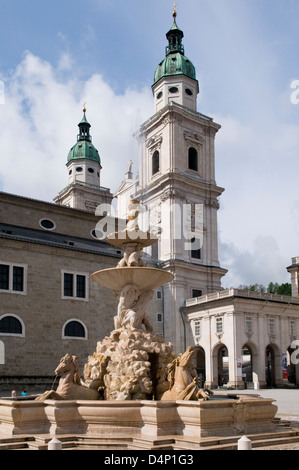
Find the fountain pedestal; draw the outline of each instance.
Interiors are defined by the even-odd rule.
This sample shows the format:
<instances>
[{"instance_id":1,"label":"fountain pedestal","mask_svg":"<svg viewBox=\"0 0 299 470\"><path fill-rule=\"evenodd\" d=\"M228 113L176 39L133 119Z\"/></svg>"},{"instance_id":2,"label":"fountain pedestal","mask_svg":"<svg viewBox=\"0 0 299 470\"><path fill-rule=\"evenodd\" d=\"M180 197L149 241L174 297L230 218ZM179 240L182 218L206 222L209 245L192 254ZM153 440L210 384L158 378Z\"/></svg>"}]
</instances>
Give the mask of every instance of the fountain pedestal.
<instances>
[{"instance_id":1,"label":"fountain pedestal","mask_svg":"<svg viewBox=\"0 0 299 470\"><path fill-rule=\"evenodd\" d=\"M189 437L186 448L194 443L200 444L201 440L208 437L223 436L239 436L275 432L275 423L273 419L277 410L272 399L261 398L257 396L237 395L235 399L221 396L205 401L169 401L139 400L119 401L97 400L57 401L53 400L37 401L23 401L0 400L0 433L10 436L17 435L40 435L44 434L59 435L69 434L74 435L96 436L109 446L117 436L122 438L126 437L130 449L130 438L165 437L174 439L174 436Z\"/></svg>"}]
</instances>

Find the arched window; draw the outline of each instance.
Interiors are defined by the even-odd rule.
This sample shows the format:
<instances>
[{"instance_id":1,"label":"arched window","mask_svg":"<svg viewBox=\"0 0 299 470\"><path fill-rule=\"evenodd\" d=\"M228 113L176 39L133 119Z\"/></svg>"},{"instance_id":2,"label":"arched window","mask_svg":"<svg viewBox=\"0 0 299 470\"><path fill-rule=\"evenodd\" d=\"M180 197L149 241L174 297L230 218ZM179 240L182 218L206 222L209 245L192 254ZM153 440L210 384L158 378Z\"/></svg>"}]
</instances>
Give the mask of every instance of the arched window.
<instances>
[{"instance_id":1,"label":"arched window","mask_svg":"<svg viewBox=\"0 0 299 470\"><path fill-rule=\"evenodd\" d=\"M63 338L77 338L86 339L87 337L87 331L85 326L81 321L77 320L70 320L64 325L63 330Z\"/></svg>"},{"instance_id":2,"label":"arched window","mask_svg":"<svg viewBox=\"0 0 299 470\"><path fill-rule=\"evenodd\" d=\"M198 171L198 154L197 150L194 147L190 147L188 151L188 167L189 169L194 171Z\"/></svg>"},{"instance_id":3,"label":"arched window","mask_svg":"<svg viewBox=\"0 0 299 470\"><path fill-rule=\"evenodd\" d=\"M22 323L18 318L17 316L11 314L7 314L0 317L0 335L12 335L23 336L24 334L24 328Z\"/></svg>"},{"instance_id":4,"label":"arched window","mask_svg":"<svg viewBox=\"0 0 299 470\"><path fill-rule=\"evenodd\" d=\"M152 175L154 175L160 171L160 158L159 151L157 150L153 153L152 160Z\"/></svg>"}]
</instances>

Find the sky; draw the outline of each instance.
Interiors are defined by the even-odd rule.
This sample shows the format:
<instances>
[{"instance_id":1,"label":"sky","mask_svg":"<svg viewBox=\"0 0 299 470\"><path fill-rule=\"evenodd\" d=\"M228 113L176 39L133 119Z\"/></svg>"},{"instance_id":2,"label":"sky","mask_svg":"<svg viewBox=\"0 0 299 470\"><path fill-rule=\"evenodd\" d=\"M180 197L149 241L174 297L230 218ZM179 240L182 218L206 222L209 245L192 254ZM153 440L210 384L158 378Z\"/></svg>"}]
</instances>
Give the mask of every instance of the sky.
<instances>
[{"instance_id":1,"label":"sky","mask_svg":"<svg viewBox=\"0 0 299 470\"><path fill-rule=\"evenodd\" d=\"M139 125L155 113L151 87L156 66L165 57L166 33L172 25L173 1L113 0L26 0L0 0L0 190L50 202L67 183L66 160L68 152L75 143L85 101L94 144L99 151L102 161L101 184L114 192L123 180L128 160L133 160L135 173L138 165L138 147L133 135ZM218 215L220 265L230 271L223 279L223 287L235 287L257 283L267 286L271 281L281 283L291 281L286 269L291 263L291 258L298 255L299 215L299 70L298 55L299 33L299 0L177 0L177 24L184 32L185 54L195 65L200 87L198 111L211 117L222 126L216 137L216 182L226 190L221 197Z\"/></svg>"}]
</instances>

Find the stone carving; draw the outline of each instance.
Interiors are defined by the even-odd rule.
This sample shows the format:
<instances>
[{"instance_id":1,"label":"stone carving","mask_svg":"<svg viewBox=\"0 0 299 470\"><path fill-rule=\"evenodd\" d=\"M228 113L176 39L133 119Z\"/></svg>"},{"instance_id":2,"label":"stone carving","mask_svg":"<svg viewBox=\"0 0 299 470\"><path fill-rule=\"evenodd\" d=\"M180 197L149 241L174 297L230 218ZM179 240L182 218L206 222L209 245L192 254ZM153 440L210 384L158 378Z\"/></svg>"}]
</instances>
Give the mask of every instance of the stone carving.
<instances>
[{"instance_id":1,"label":"stone carving","mask_svg":"<svg viewBox=\"0 0 299 470\"><path fill-rule=\"evenodd\" d=\"M177 190L178 189L171 188L169 189L164 190L160 198L161 201L164 202L168 199L175 198L181 199L182 200L186 200L186 194Z\"/></svg>"},{"instance_id":2,"label":"stone carving","mask_svg":"<svg viewBox=\"0 0 299 470\"><path fill-rule=\"evenodd\" d=\"M61 359L59 364L55 371L55 375L61 376L57 390L50 390L39 396L35 399L40 400L52 399L59 400L76 400L80 399L85 400L97 400L100 396L98 391L90 388L81 382L77 357L68 353Z\"/></svg>"},{"instance_id":3,"label":"stone carving","mask_svg":"<svg viewBox=\"0 0 299 470\"><path fill-rule=\"evenodd\" d=\"M94 353L93 355L88 357L88 363L84 365L84 370L83 374L85 382L83 383L90 388L102 392L104 389L104 376L106 372L106 358L101 354Z\"/></svg>"},{"instance_id":4,"label":"stone carving","mask_svg":"<svg viewBox=\"0 0 299 470\"><path fill-rule=\"evenodd\" d=\"M191 346L187 348L185 353L181 354L176 358L172 362L169 366L168 376L169 386L169 390L162 395L161 400L197 400L202 399L207 400L212 391L199 389L198 385L199 379L192 362L194 350Z\"/></svg>"},{"instance_id":5,"label":"stone carving","mask_svg":"<svg viewBox=\"0 0 299 470\"><path fill-rule=\"evenodd\" d=\"M245 401L240 397L237 403L234 403L233 406L234 413L233 418L233 426L239 433L244 432L248 418L249 408L248 403Z\"/></svg>"},{"instance_id":6,"label":"stone carving","mask_svg":"<svg viewBox=\"0 0 299 470\"><path fill-rule=\"evenodd\" d=\"M118 308L118 313L117 317L114 317L115 329L117 330L122 327L136 329L141 329L143 324L145 326L146 330L152 332L153 328L146 314L147 307L154 294L153 290L141 293L137 287L133 285L127 285L121 290Z\"/></svg>"},{"instance_id":7,"label":"stone carving","mask_svg":"<svg viewBox=\"0 0 299 470\"><path fill-rule=\"evenodd\" d=\"M124 249L124 256L116 268L99 271L91 276L93 280L111 289L117 294L118 300L117 314L114 318L114 329L109 336L97 344L96 352L88 358L88 362L84 367L84 382L81 381L76 357L68 353L61 361L55 372L61 377L57 391L50 390L37 398L42 401L49 398L74 400L78 399L89 400L101 399L110 400L141 400L145 399L166 400L195 400L208 398L208 393L198 388L198 377L192 364L193 348L189 347L185 353L176 357L171 343L166 343L162 335L153 335L153 328L147 315L147 307L153 296L153 289L173 280L173 275L160 269L148 268L142 259L142 249L155 243L156 239L151 233L139 231L138 216L141 210L139 201L132 200L129 206L128 222L125 230L111 234L107 238L107 242Z\"/></svg>"},{"instance_id":8,"label":"stone carving","mask_svg":"<svg viewBox=\"0 0 299 470\"><path fill-rule=\"evenodd\" d=\"M112 400L160 399L162 392L170 386L165 378L167 373L167 366L175 357L171 343L165 343L164 338L141 329L128 329L123 327L117 331L113 331L109 337L107 337L97 345L97 354L103 355L106 359L106 373L104 376L104 399Z\"/></svg>"},{"instance_id":9,"label":"stone carving","mask_svg":"<svg viewBox=\"0 0 299 470\"><path fill-rule=\"evenodd\" d=\"M124 255L120 262L119 262L117 266L120 267L132 267L134 266L145 267L146 265L142 258L143 257L142 246L139 244L133 243L129 243L124 246Z\"/></svg>"}]
</instances>

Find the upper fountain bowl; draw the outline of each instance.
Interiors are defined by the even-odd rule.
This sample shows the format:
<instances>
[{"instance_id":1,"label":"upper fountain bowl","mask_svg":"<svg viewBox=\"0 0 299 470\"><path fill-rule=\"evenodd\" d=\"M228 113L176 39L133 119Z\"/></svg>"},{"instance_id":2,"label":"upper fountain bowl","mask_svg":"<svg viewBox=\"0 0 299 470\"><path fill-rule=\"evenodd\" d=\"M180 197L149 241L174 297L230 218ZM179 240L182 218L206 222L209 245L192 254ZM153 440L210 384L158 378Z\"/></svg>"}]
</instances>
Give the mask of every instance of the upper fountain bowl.
<instances>
[{"instance_id":1,"label":"upper fountain bowl","mask_svg":"<svg viewBox=\"0 0 299 470\"><path fill-rule=\"evenodd\" d=\"M91 279L95 282L105 287L116 291L120 291L127 285L131 284L137 286L140 292L151 290L168 283L174 279L174 275L161 269L145 267L126 267L122 268L118 267L119 268L113 268L101 270L96 272L91 275Z\"/></svg>"}]
</instances>

